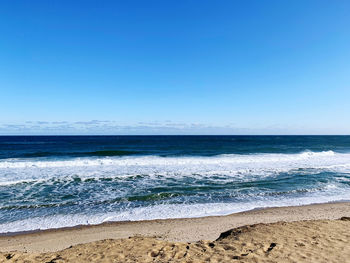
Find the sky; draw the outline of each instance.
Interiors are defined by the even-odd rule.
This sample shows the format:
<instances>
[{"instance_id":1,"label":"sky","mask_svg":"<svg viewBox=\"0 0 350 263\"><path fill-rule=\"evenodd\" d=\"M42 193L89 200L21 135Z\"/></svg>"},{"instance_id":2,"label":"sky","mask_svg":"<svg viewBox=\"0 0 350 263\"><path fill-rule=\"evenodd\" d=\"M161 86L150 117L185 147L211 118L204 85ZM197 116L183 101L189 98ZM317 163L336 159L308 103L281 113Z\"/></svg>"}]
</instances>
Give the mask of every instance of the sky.
<instances>
[{"instance_id":1,"label":"sky","mask_svg":"<svg viewBox=\"0 0 350 263\"><path fill-rule=\"evenodd\" d=\"M197 0L97 1L63 1L38 0L32 1L2 0L0 4L0 135L29 134L350 134L350 1L297 0L275 1L266 0L218 1Z\"/></svg>"}]
</instances>

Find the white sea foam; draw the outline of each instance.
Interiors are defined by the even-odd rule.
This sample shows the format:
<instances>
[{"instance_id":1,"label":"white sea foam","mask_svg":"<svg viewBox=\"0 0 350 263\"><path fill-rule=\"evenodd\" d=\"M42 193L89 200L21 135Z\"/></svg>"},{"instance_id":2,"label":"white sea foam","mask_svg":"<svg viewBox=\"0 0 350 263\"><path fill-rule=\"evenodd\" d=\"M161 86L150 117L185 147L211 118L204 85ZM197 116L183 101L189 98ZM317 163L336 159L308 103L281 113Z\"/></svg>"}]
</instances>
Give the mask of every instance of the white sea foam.
<instances>
[{"instance_id":1,"label":"white sea foam","mask_svg":"<svg viewBox=\"0 0 350 263\"><path fill-rule=\"evenodd\" d=\"M257 154L239 155L233 154L208 157L170 157L148 156L126 157L82 158L77 158L66 160L24 160L18 159L4 160L0 161L0 185L7 185L22 182L74 177L87 178L107 178L128 176L143 175L153 176L158 175L170 177L191 176L207 177L214 175L221 175L244 179L250 179L256 177L272 176L281 172L287 172L294 169L319 169L345 173L350 173L350 153L335 153L331 151L323 152L305 152L297 154Z\"/></svg>"},{"instance_id":2,"label":"white sea foam","mask_svg":"<svg viewBox=\"0 0 350 263\"><path fill-rule=\"evenodd\" d=\"M115 208L124 210L112 212L100 213L107 210L83 210L62 215L34 217L0 224L0 233L64 227L82 224L96 224L108 221L140 220L207 216L212 215L221 215L265 207L299 205L335 201L350 200L350 193L349 186L343 183L350 181L350 153L336 153L332 151L324 152L305 152L297 154L251 154L243 155L231 154L207 157L194 156L172 157L146 156L73 158L64 160L22 159L6 159L0 161L0 186L4 186L3 190L12 185L25 182L55 184L55 180L73 180L79 177L82 181L93 178L121 178L139 175L143 176L136 184L130 186L138 190L146 189L151 185L162 185L162 179L179 179L187 177L217 181L252 181L267 177L276 177L284 173L293 173L302 169L302 174L306 176L313 176L319 172L334 172L338 175L330 181L317 185L313 188L302 188L302 194L294 193L301 189L292 188L285 191L291 191L291 195L279 196L267 195L263 192L256 192L253 188L252 193L246 194L240 199L238 194L231 203L170 204L165 202L158 206L152 205L135 208ZM105 191L93 193L92 200L103 201L115 198L128 196L130 184L125 187L120 187L109 192L107 185Z\"/></svg>"},{"instance_id":3,"label":"white sea foam","mask_svg":"<svg viewBox=\"0 0 350 263\"><path fill-rule=\"evenodd\" d=\"M118 221L133 221L159 219L176 218L190 218L206 216L225 215L260 208L273 207L294 206L310 204L331 202L338 201L350 201L350 192L337 189L337 191L330 191L326 194L320 195L317 193L311 196L288 199L261 200L252 202L232 203L218 203L196 204L165 204L161 205L135 208L123 211L95 214L78 214L60 215L41 217L33 217L28 219L15 221L10 223L0 224L0 233L17 232L35 230L40 230L65 227L70 227L80 225L88 225L97 224L105 222Z\"/></svg>"}]
</instances>

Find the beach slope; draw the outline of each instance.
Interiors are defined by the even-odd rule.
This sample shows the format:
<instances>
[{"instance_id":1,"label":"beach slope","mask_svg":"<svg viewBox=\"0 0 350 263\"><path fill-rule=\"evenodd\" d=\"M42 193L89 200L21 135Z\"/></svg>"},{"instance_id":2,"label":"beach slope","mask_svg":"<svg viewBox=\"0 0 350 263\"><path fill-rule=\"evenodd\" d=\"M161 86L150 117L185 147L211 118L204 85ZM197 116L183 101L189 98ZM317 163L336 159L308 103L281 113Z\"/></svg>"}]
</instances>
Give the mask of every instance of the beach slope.
<instances>
[{"instance_id":1,"label":"beach slope","mask_svg":"<svg viewBox=\"0 0 350 263\"><path fill-rule=\"evenodd\" d=\"M336 203L296 207L272 208L235 214L229 216L186 219L115 223L106 224L95 226L37 232L13 236L4 236L0 238L0 262L150 262L300 262L347 262L350 257L350 208L349 203Z\"/></svg>"}]
</instances>

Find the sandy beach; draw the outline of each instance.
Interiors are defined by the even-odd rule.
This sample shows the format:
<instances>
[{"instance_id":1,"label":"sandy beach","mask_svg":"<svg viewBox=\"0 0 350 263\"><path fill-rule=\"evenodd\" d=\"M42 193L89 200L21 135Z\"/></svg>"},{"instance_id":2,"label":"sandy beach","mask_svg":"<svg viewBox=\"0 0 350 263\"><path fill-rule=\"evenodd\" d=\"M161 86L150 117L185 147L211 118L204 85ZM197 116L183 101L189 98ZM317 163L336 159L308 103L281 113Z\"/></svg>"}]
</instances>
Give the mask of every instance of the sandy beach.
<instances>
[{"instance_id":1,"label":"sandy beach","mask_svg":"<svg viewBox=\"0 0 350 263\"><path fill-rule=\"evenodd\" d=\"M114 222L98 225L49 230L3 236L0 237L0 262L161 262L230 262L234 260L238 262L346 262L350 257L350 248L347 244L350 240L350 203L330 203L291 207L268 208L233 214L226 216L129 222Z\"/></svg>"}]
</instances>

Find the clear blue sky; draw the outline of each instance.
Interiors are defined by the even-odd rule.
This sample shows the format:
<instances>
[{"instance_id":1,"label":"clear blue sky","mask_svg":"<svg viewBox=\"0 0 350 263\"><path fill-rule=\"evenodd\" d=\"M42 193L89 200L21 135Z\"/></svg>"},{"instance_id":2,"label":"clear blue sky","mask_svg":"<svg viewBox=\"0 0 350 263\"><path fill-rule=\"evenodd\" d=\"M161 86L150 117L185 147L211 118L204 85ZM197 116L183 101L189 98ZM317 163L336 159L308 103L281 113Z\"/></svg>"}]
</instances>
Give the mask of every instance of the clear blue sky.
<instances>
[{"instance_id":1,"label":"clear blue sky","mask_svg":"<svg viewBox=\"0 0 350 263\"><path fill-rule=\"evenodd\" d=\"M181 1L175 0L141 1L27 1L3 0L0 4L0 134L105 134L157 134L161 133L176 134L220 133L257 134L350 134L350 1L295 0L285 1L244 0L240 1Z\"/></svg>"}]
</instances>

